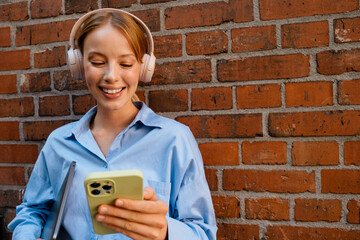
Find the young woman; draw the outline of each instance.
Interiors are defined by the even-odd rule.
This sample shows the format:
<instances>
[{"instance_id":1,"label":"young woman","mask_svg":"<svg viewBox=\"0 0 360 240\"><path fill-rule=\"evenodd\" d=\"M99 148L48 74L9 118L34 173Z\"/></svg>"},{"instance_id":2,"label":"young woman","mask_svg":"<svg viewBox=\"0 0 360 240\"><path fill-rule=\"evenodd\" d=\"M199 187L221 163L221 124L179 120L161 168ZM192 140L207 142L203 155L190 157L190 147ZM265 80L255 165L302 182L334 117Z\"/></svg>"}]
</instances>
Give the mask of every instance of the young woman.
<instances>
[{"instance_id":1,"label":"young woman","mask_svg":"<svg viewBox=\"0 0 360 240\"><path fill-rule=\"evenodd\" d=\"M45 221L65 175L65 171L72 161L77 161L76 169L65 208L63 226L71 237L76 240L107 239L183 239L187 240L200 239L215 239L217 228L209 189L205 178L201 156L195 140L188 127L177 122L157 115L142 102L132 102L139 80L148 81L151 77L155 60L152 54L152 42L151 35L145 25L133 15L116 9L102 9L86 14L74 27L77 49L70 49L69 64L75 62L75 66L69 66L76 77L85 77L88 89L97 102L97 106L93 108L78 121L59 128L50 135L38 158L28 183L23 203L17 207L17 217L8 225L13 231L13 239L39 239ZM114 206L103 205L99 207L96 219L119 233L104 235L96 235L93 230L84 187L84 177L89 173L94 172L135 169L142 171L144 179L144 200L117 199ZM74 45L70 37L70 46Z\"/></svg>"}]
</instances>

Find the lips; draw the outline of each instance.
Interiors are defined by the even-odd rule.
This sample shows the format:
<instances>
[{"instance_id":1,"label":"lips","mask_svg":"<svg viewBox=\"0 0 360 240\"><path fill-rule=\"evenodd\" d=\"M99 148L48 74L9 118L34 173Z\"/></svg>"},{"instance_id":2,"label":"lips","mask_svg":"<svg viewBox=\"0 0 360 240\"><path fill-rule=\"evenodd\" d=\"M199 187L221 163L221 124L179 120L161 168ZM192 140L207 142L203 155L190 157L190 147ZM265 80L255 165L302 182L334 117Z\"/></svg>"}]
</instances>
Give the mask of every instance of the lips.
<instances>
[{"instance_id":1,"label":"lips","mask_svg":"<svg viewBox=\"0 0 360 240\"><path fill-rule=\"evenodd\" d=\"M109 94L116 94L120 92L126 88L127 87L123 87L118 89L109 89L100 87L100 88L104 93Z\"/></svg>"}]
</instances>

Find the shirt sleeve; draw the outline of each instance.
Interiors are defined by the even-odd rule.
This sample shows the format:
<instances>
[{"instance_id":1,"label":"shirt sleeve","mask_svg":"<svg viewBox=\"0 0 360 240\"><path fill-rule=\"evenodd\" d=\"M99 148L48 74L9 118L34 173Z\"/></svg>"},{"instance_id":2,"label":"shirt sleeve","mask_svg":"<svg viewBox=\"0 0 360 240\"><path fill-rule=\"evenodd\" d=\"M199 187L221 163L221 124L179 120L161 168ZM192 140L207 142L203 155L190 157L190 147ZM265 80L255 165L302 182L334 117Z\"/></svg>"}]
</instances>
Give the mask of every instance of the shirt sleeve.
<instances>
[{"instance_id":1,"label":"shirt sleeve","mask_svg":"<svg viewBox=\"0 0 360 240\"><path fill-rule=\"evenodd\" d=\"M50 184L49 179L42 177L47 175L38 173L45 170L44 169L45 162L43 158L42 154L40 154L36 164L30 178L25 192L24 199L23 203L16 207L16 217L9 223L8 228L13 231L13 239L20 240L36 239L40 237L42 230L43 226L53 204L53 192Z\"/></svg>"},{"instance_id":2,"label":"shirt sleeve","mask_svg":"<svg viewBox=\"0 0 360 240\"><path fill-rule=\"evenodd\" d=\"M180 161L187 162L183 177L178 183L179 186L177 192L176 200L171 202L169 218L167 216L168 224L168 236L169 240L186 239L216 239L216 235L217 229L213 205L212 203L210 191L206 180L201 155L194 137L189 130L186 133L186 138L182 145L176 147L179 149L177 157L188 158L186 159L177 159Z\"/></svg>"}]
</instances>

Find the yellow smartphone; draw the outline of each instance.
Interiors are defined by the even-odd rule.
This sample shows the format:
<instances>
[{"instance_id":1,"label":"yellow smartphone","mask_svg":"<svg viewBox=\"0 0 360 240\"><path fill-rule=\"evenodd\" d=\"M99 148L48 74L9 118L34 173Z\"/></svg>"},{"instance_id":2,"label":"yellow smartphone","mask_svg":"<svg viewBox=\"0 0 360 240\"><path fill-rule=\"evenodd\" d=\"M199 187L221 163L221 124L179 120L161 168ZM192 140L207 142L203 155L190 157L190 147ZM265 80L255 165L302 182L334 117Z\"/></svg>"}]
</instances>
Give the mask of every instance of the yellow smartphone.
<instances>
[{"instance_id":1,"label":"yellow smartphone","mask_svg":"<svg viewBox=\"0 0 360 240\"><path fill-rule=\"evenodd\" d=\"M102 235L107 234L112 234L117 232L105 226L100 222L95 219L95 217L98 211L98 207L102 204L114 205L116 199L121 198L139 200L143 200L143 176L141 171L137 170L123 170L117 171L96 172L86 175L84 182L88 204L92 220L93 227L95 233Z\"/></svg>"}]
</instances>

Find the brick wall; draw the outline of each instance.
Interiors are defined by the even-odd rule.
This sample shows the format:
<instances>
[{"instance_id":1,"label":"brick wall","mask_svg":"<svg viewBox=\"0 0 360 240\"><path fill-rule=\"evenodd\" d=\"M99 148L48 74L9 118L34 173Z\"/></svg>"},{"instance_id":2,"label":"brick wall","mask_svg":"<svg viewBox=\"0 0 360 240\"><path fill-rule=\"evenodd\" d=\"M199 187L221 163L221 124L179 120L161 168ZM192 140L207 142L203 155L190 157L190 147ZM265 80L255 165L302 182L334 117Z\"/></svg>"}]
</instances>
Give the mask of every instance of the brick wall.
<instances>
[{"instance_id":1,"label":"brick wall","mask_svg":"<svg viewBox=\"0 0 360 240\"><path fill-rule=\"evenodd\" d=\"M0 11L0 224L5 225L14 217L15 206L20 203L36 157L49 133L59 126L78 119L95 103L86 89L85 82L71 79L66 62L66 52L70 30L76 19L89 10L105 7L115 7L130 11L145 21L153 32L158 61L152 83L140 85L138 95L156 112L189 125L198 141L204 160L207 179L212 192L219 230L218 239L360 239L359 223L360 199L360 15L359 0L282 0L202 0L198 1L136 0L117 1L113 0L1 0ZM0 229L1 239L9 239L11 234L2 225Z\"/></svg>"}]
</instances>

